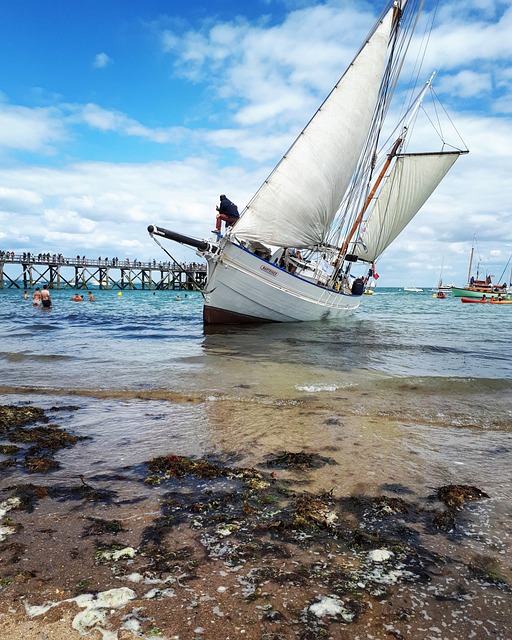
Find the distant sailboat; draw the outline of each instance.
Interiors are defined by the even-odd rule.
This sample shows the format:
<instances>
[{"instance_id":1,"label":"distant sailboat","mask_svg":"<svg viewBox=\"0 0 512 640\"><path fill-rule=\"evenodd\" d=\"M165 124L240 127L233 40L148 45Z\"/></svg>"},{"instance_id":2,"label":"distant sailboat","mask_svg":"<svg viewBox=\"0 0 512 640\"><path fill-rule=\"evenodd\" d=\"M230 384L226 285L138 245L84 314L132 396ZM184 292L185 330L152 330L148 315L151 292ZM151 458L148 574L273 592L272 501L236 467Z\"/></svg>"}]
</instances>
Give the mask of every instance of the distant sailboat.
<instances>
[{"instance_id":1,"label":"distant sailboat","mask_svg":"<svg viewBox=\"0 0 512 640\"><path fill-rule=\"evenodd\" d=\"M431 291L435 292L433 298L441 299L445 299L448 293L450 293L452 285L443 285L442 275L444 263L444 257L441 265L439 277L439 283L437 288L433 288Z\"/></svg>"},{"instance_id":2,"label":"distant sailboat","mask_svg":"<svg viewBox=\"0 0 512 640\"><path fill-rule=\"evenodd\" d=\"M393 143L381 147L380 135L414 27L423 3L416 0L397 0L388 4L355 58L327 98L268 178L243 210L237 223L214 241L199 240L153 225L147 228L152 237L160 236L194 247L208 265L207 289L204 293L204 324L254 322L289 322L340 318L358 307L365 289L364 277L353 279L350 272L355 262L372 265L415 216L455 162L466 150L446 149L442 140L441 151L406 153L405 144L431 84L429 80L399 126ZM290 272L280 259L290 247L300 249L302 258Z\"/></svg>"},{"instance_id":3,"label":"distant sailboat","mask_svg":"<svg viewBox=\"0 0 512 640\"><path fill-rule=\"evenodd\" d=\"M507 292L507 286L506 282L502 284L493 284L490 274L486 276L485 280L479 279L479 265L477 266L476 277L472 276L472 270L476 239L476 234L474 234L470 256L468 272L468 281L466 286L462 287L451 286L451 290L453 297L478 298L487 297Z\"/></svg>"}]
</instances>

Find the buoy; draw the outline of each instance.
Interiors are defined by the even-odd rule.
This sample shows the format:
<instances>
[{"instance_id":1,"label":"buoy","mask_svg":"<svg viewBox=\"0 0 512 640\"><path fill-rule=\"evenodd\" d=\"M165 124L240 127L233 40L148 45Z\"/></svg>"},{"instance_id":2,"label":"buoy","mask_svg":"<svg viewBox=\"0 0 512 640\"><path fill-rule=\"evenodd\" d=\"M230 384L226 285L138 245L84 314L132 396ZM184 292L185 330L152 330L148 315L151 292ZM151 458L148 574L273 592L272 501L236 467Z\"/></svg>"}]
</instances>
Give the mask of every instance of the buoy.
<instances>
[{"instance_id":1,"label":"buoy","mask_svg":"<svg viewBox=\"0 0 512 640\"><path fill-rule=\"evenodd\" d=\"M122 292L118 292L118 294L117 294L120 298L122 296Z\"/></svg>"}]
</instances>

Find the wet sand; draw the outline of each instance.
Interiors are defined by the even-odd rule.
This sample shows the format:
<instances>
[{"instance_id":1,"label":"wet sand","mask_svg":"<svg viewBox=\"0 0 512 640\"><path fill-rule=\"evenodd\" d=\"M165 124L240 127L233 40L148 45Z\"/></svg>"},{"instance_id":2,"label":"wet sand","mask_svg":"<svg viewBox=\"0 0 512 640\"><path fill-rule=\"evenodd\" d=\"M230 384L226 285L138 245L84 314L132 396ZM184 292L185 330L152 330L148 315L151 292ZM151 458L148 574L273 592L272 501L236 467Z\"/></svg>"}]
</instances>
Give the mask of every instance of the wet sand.
<instances>
[{"instance_id":1,"label":"wet sand","mask_svg":"<svg viewBox=\"0 0 512 640\"><path fill-rule=\"evenodd\" d=\"M77 397L75 408L57 397L49 397L43 411L13 425L12 413L0 423L5 447L2 457L0 507L2 513L0 638L70 639L83 637L125 640L129 638L245 638L262 640L335 638L508 639L511 620L510 500L503 447L511 440L496 421L485 433L475 432L474 417L461 399L457 409L465 425L463 432L414 410L416 402L407 391L411 407L393 410L393 404L356 403L349 390L335 402L321 400L271 404L218 399L208 404L208 433L198 432L195 456L191 442L151 439L150 428L119 464L114 423L125 418L119 405L108 442L84 426L83 398ZM182 399L191 422L205 413L205 400ZM488 468L480 462L483 441L498 450ZM114 459L109 472L99 459L98 450ZM152 411L137 404L141 425ZM94 445L98 461L88 455L80 466L77 461ZM18 408L32 399L27 395L11 399ZM243 424L252 424L250 440L244 440ZM43 470L35 458L58 463ZM40 429L54 425L62 435ZM284 437L282 424L291 425Z\"/></svg>"}]
</instances>

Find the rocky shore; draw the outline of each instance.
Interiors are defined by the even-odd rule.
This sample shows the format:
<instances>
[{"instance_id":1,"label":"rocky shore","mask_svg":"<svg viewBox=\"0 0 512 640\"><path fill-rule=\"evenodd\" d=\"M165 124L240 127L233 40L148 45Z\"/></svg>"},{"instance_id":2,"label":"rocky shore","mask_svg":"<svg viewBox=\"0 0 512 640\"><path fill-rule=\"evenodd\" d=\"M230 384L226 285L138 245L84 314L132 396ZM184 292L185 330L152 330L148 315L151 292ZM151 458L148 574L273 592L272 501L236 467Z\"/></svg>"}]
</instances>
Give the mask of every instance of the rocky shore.
<instances>
[{"instance_id":1,"label":"rocky shore","mask_svg":"<svg viewBox=\"0 0 512 640\"><path fill-rule=\"evenodd\" d=\"M257 467L247 468L215 458L192 459L171 453L147 460L141 467L120 469L118 476L81 475L72 483L52 482L52 472L60 466L64 449L79 446L84 437L69 433L55 423L63 406L46 410L26 404L0 407L0 639L56 640L82 638L113 640L164 638L179 640L244 638L258 640L338 638L409 638L414 640L484 638L503 640L510 637L512 592L510 578L497 559L468 553L465 540L473 506L492 498L480 488L463 484L429 488L428 504L419 503L402 484L389 485L383 494L339 496L335 490L314 495L289 479L290 470L297 472L307 486L308 472L336 462L313 451L276 451ZM115 487L126 482L142 489L125 495ZM17 482L9 480L16 469ZM20 471L27 481L19 482Z\"/></svg>"}]
</instances>

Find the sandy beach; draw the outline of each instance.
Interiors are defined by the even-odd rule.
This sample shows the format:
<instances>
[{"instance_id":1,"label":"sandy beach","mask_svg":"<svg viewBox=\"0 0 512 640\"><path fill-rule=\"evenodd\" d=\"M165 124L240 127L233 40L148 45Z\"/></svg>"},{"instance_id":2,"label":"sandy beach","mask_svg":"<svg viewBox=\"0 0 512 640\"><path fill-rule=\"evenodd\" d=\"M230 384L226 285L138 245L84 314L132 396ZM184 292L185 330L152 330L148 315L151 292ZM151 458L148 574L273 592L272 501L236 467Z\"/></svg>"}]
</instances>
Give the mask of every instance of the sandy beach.
<instances>
[{"instance_id":1,"label":"sandy beach","mask_svg":"<svg viewBox=\"0 0 512 640\"><path fill-rule=\"evenodd\" d=\"M46 411L26 403L2 407L1 427L4 441L0 503L2 541L0 638L55 640L86 637L108 640L136 638L246 638L262 640L330 638L505 639L509 637L511 593L509 559L484 526L493 517L493 496L470 483L427 486L423 496L399 482L380 482L380 493L337 485L326 491L315 475L334 477L338 465L336 447L314 449L310 444L292 451L269 451L256 467L245 466L243 460L187 457L169 451L107 476L90 470L66 482L52 478L52 468L66 463L66 456L88 443L83 435L57 425L62 409L80 414L78 407L58 407ZM319 407L299 411L306 422L316 420L320 411L327 429L335 419ZM478 540L496 552L487 555L478 551ZM234 416L241 408L230 403L223 408ZM10 483L8 477L14 466L18 471L17 482ZM26 471L25 481L20 482L19 469Z\"/></svg>"}]
</instances>

